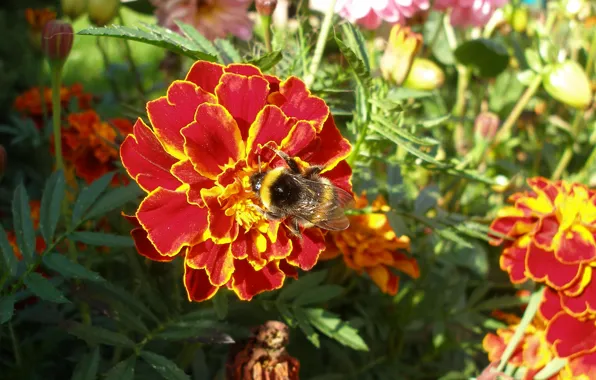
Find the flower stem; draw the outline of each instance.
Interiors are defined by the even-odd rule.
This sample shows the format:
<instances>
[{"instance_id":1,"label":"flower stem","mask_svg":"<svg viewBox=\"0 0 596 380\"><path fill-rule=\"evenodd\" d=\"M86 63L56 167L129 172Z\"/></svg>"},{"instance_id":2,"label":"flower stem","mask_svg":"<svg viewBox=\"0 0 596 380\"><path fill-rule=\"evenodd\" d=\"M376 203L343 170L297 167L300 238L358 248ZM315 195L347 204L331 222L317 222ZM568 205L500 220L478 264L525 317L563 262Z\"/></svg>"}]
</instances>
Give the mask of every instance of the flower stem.
<instances>
[{"instance_id":1,"label":"flower stem","mask_svg":"<svg viewBox=\"0 0 596 380\"><path fill-rule=\"evenodd\" d=\"M260 17L263 27L265 44L267 52L270 53L272 52L272 46L271 42L272 38L271 27L272 21L272 17L271 15L267 16L264 15L260 16Z\"/></svg>"},{"instance_id":2,"label":"flower stem","mask_svg":"<svg viewBox=\"0 0 596 380\"><path fill-rule=\"evenodd\" d=\"M513 126L518 119L527 104L534 94L535 94L542 82L542 76L538 74L536 75L522 96L518 101L509 115L497 133L494 139L493 147L497 145L504 138L508 136Z\"/></svg>"},{"instance_id":3,"label":"flower stem","mask_svg":"<svg viewBox=\"0 0 596 380\"><path fill-rule=\"evenodd\" d=\"M320 32L317 41L313 58L310 65L308 73L305 78L305 82L306 86L310 88L314 81L315 75L317 71L321 61L325 47L328 35L331 28L335 8L336 0L331 0L329 4L322 23Z\"/></svg>"},{"instance_id":4,"label":"flower stem","mask_svg":"<svg viewBox=\"0 0 596 380\"><path fill-rule=\"evenodd\" d=\"M501 360L495 372L502 372L509 359L519 344L529 324L531 323L539 308L545 288L544 287L533 293L529 300L528 305L520 322L505 349L501 357Z\"/></svg>"},{"instance_id":5,"label":"flower stem","mask_svg":"<svg viewBox=\"0 0 596 380\"><path fill-rule=\"evenodd\" d=\"M54 145L56 160L56 170L64 170L64 165L62 149L61 130L61 104L60 93L62 78L62 63L51 64L52 106L53 128Z\"/></svg>"},{"instance_id":6,"label":"flower stem","mask_svg":"<svg viewBox=\"0 0 596 380\"><path fill-rule=\"evenodd\" d=\"M15 359L15 361L18 367L22 367L22 359L19 342L18 342L13 326L12 321L8 321L8 327L11 340L13 348Z\"/></svg>"},{"instance_id":7,"label":"flower stem","mask_svg":"<svg viewBox=\"0 0 596 380\"><path fill-rule=\"evenodd\" d=\"M569 164L573 156L573 152L574 144L579 133L581 129L582 112L577 110L573 121L571 129L572 137L572 141L568 144L563 153L552 175L551 180L559 180Z\"/></svg>"}]
</instances>

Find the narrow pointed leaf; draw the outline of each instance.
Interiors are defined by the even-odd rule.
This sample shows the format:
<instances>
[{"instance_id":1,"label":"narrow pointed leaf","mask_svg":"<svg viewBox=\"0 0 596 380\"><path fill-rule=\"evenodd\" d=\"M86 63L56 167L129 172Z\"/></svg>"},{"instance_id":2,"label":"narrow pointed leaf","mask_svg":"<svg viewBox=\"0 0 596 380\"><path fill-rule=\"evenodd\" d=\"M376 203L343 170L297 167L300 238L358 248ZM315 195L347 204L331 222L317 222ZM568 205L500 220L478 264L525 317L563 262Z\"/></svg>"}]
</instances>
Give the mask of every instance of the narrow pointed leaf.
<instances>
[{"instance_id":1,"label":"narrow pointed leaf","mask_svg":"<svg viewBox=\"0 0 596 380\"><path fill-rule=\"evenodd\" d=\"M142 193L142 191L136 183L131 183L130 185L123 187L119 187L109 191L99 198L93 205L85 216L85 219L91 219L100 216L102 216L111 211L122 207L128 202L137 199Z\"/></svg>"},{"instance_id":2,"label":"narrow pointed leaf","mask_svg":"<svg viewBox=\"0 0 596 380\"><path fill-rule=\"evenodd\" d=\"M61 213L61 206L65 195L66 183L63 171L60 170L53 173L46 183L41 202L40 215L40 229L46 243L50 244L53 240L54 235Z\"/></svg>"},{"instance_id":3,"label":"narrow pointed leaf","mask_svg":"<svg viewBox=\"0 0 596 380\"><path fill-rule=\"evenodd\" d=\"M133 380L135 371L136 360L136 356L132 356L127 359L118 363L111 369L105 374L105 380Z\"/></svg>"},{"instance_id":4,"label":"narrow pointed leaf","mask_svg":"<svg viewBox=\"0 0 596 380\"><path fill-rule=\"evenodd\" d=\"M72 217L72 223L76 225L80 221L84 214L106 189L110 183L115 173L107 173L83 189L80 193L74 205Z\"/></svg>"},{"instance_id":5,"label":"narrow pointed leaf","mask_svg":"<svg viewBox=\"0 0 596 380\"><path fill-rule=\"evenodd\" d=\"M222 63L221 62L221 57L212 42L205 37L193 26L182 22L176 19L175 22L183 33L206 53L218 58L218 62Z\"/></svg>"},{"instance_id":6,"label":"narrow pointed leaf","mask_svg":"<svg viewBox=\"0 0 596 380\"><path fill-rule=\"evenodd\" d=\"M279 301L291 300L295 298L307 290L315 287L323 282L327 275L327 270L320 270L322 271L312 272L302 277L283 287L283 288L278 297Z\"/></svg>"},{"instance_id":7,"label":"narrow pointed leaf","mask_svg":"<svg viewBox=\"0 0 596 380\"><path fill-rule=\"evenodd\" d=\"M15 296L13 295L4 295L0 300L0 324L3 324L9 321L12 317L14 312Z\"/></svg>"},{"instance_id":8,"label":"narrow pointed leaf","mask_svg":"<svg viewBox=\"0 0 596 380\"><path fill-rule=\"evenodd\" d=\"M280 62L283 58L281 51L273 51L262 56L248 61L247 63L253 64L261 69L261 70L266 71L270 69Z\"/></svg>"},{"instance_id":9,"label":"narrow pointed leaf","mask_svg":"<svg viewBox=\"0 0 596 380\"><path fill-rule=\"evenodd\" d=\"M79 264L72 261L62 254L54 253L49 253L43 256L43 262L46 267L59 273L66 278L75 278L99 282L100 281L105 281L100 275L90 270Z\"/></svg>"},{"instance_id":10,"label":"narrow pointed leaf","mask_svg":"<svg viewBox=\"0 0 596 380\"><path fill-rule=\"evenodd\" d=\"M97 377L100 355L99 351L99 347L95 347L92 352L85 355L75 368L72 378L72 380L95 380Z\"/></svg>"},{"instance_id":11,"label":"narrow pointed leaf","mask_svg":"<svg viewBox=\"0 0 596 380\"><path fill-rule=\"evenodd\" d=\"M68 333L74 335L90 344L103 344L111 346L127 348L132 348L136 345L132 340L125 335L100 327L86 325L79 323L72 323L67 329Z\"/></svg>"},{"instance_id":12,"label":"narrow pointed leaf","mask_svg":"<svg viewBox=\"0 0 596 380\"><path fill-rule=\"evenodd\" d=\"M151 352L144 351L141 352L141 356L146 363L148 364L165 379L170 380L190 380L189 376L173 362L165 357Z\"/></svg>"},{"instance_id":13,"label":"narrow pointed leaf","mask_svg":"<svg viewBox=\"0 0 596 380\"><path fill-rule=\"evenodd\" d=\"M29 198L23 185L21 183L16 189L14 193L12 206L13 216L13 225L18 247L21 253L27 262L31 262L35 251L35 232L33 222L31 216L31 212L29 204Z\"/></svg>"},{"instance_id":14,"label":"narrow pointed leaf","mask_svg":"<svg viewBox=\"0 0 596 380\"><path fill-rule=\"evenodd\" d=\"M86 244L95 246L114 247L134 247L134 242L130 236L125 236L106 233L86 231L77 231L79 232L74 232L68 235L68 238Z\"/></svg>"},{"instance_id":15,"label":"narrow pointed leaf","mask_svg":"<svg viewBox=\"0 0 596 380\"><path fill-rule=\"evenodd\" d=\"M15 256L14 250L8 239L6 232L0 224L0 250L2 253L4 263L4 267L10 276L13 277L17 274L17 260Z\"/></svg>"},{"instance_id":16,"label":"narrow pointed leaf","mask_svg":"<svg viewBox=\"0 0 596 380\"><path fill-rule=\"evenodd\" d=\"M70 301L64 297L64 295L48 280L38 273L32 272L25 276L24 283L31 292L40 298L44 300L56 303L70 303Z\"/></svg>"},{"instance_id":17,"label":"narrow pointed leaf","mask_svg":"<svg viewBox=\"0 0 596 380\"><path fill-rule=\"evenodd\" d=\"M344 345L360 351L368 351L368 346L360 336L357 330L342 320L336 315L322 309L305 309L304 312L305 316L312 325L326 335Z\"/></svg>"}]
</instances>

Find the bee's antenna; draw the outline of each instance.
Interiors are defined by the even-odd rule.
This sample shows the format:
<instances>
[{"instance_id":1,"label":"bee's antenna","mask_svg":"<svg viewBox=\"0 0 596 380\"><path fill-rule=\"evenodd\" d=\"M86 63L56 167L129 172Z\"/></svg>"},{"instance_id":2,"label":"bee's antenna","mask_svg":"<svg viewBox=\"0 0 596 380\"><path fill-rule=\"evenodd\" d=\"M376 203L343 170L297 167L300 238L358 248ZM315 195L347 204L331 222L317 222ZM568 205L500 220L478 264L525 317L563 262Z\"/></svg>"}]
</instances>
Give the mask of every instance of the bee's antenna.
<instances>
[{"instance_id":1,"label":"bee's antenna","mask_svg":"<svg viewBox=\"0 0 596 380\"><path fill-rule=\"evenodd\" d=\"M260 155L258 155L258 159L259 173L261 173L261 162Z\"/></svg>"}]
</instances>

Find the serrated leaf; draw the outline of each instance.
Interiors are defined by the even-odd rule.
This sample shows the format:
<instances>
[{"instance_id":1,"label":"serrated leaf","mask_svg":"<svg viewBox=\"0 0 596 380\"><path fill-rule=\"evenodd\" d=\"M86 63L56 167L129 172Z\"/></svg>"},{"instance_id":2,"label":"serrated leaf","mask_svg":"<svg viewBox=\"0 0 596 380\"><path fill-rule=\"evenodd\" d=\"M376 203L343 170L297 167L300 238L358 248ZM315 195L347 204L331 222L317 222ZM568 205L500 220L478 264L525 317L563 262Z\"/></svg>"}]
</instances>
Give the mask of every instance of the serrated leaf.
<instances>
[{"instance_id":1,"label":"serrated leaf","mask_svg":"<svg viewBox=\"0 0 596 380\"><path fill-rule=\"evenodd\" d=\"M360 82L361 87L366 85L370 78L370 72L367 68L364 62L357 56L355 52L350 49L343 41L335 37L335 40L340 50L346 59L348 63L353 71L356 77Z\"/></svg>"},{"instance_id":2,"label":"serrated leaf","mask_svg":"<svg viewBox=\"0 0 596 380\"><path fill-rule=\"evenodd\" d=\"M418 121L417 120L416 125L425 128L429 129L443 124L448 121L451 117L452 116L448 114L430 119Z\"/></svg>"},{"instance_id":3,"label":"serrated leaf","mask_svg":"<svg viewBox=\"0 0 596 380\"><path fill-rule=\"evenodd\" d=\"M254 65L258 67L263 71L267 71L273 67L283 59L282 51L274 51L257 58L252 59L246 62Z\"/></svg>"},{"instance_id":4,"label":"serrated leaf","mask_svg":"<svg viewBox=\"0 0 596 380\"><path fill-rule=\"evenodd\" d=\"M82 324L80 323L72 322L67 328L67 332L72 335L76 336L81 339L92 345L95 344L103 344L111 346L127 348L132 348L136 345L132 340L125 335L100 327Z\"/></svg>"},{"instance_id":5,"label":"serrated leaf","mask_svg":"<svg viewBox=\"0 0 596 380\"><path fill-rule=\"evenodd\" d=\"M315 287L324 281L327 275L327 270L320 270L322 271L312 272L302 277L283 287L277 299L280 301L290 300L300 295L304 291L311 288Z\"/></svg>"},{"instance_id":6,"label":"serrated leaf","mask_svg":"<svg viewBox=\"0 0 596 380\"><path fill-rule=\"evenodd\" d=\"M320 341L319 336L313 328L309 322L308 317L301 308L294 308L294 316L300 329L302 330L306 337L315 347L320 348Z\"/></svg>"},{"instance_id":7,"label":"serrated leaf","mask_svg":"<svg viewBox=\"0 0 596 380\"><path fill-rule=\"evenodd\" d=\"M51 282L38 273L32 272L26 275L24 279L24 283L31 292L40 298L44 300L56 303L70 303L70 301L64 297L64 296Z\"/></svg>"},{"instance_id":8,"label":"serrated leaf","mask_svg":"<svg viewBox=\"0 0 596 380\"><path fill-rule=\"evenodd\" d=\"M360 30L350 23L343 23L341 26L342 30L342 34L344 38L343 42L351 49L358 58L364 65L365 70L370 73L369 59L367 50L366 41Z\"/></svg>"},{"instance_id":9,"label":"serrated leaf","mask_svg":"<svg viewBox=\"0 0 596 380\"><path fill-rule=\"evenodd\" d=\"M341 295L344 291L343 287L336 285L324 285L313 288L307 290L301 293L294 301L292 305L296 307L326 302Z\"/></svg>"},{"instance_id":10,"label":"serrated leaf","mask_svg":"<svg viewBox=\"0 0 596 380\"><path fill-rule=\"evenodd\" d=\"M45 188L42 197L40 211L40 217L39 224L42 235L47 244L51 244L61 213L61 206L65 195L66 185L64 174L62 170L55 171L46 182Z\"/></svg>"},{"instance_id":11,"label":"serrated leaf","mask_svg":"<svg viewBox=\"0 0 596 380\"><path fill-rule=\"evenodd\" d=\"M313 326L326 335L344 345L360 351L367 351L369 350L367 345L358 333L358 331L347 323L343 321L336 315L322 309L304 309L304 314L307 319Z\"/></svg>"},{"instance_id":12,"label":"serrated leaf","mask_svg":"<svg viewBox=\"0 0 596 380\"><path fill-rule=\"evenodd\" d=\"M14 313L15 296L11 294L12 295L5 295L0 298L0 324L3 324L9 321L12 317Z\"/></svg>"},{"instance_id":13,"label":"serrated leaf","mask_svg":"<svg viewBox=\"0 0 596 380\"><path fill-rule=\"evenodd\" d=\"M205 37L193 26L182 22L176 19L175 22L183 33L191 40L200 47L200 49L206 53L218 58L218 60L221 64L221 58L217 50L211 41L210 41Z\"/></svg>"},{"instance_id":14,"label":"serrated leaf","mask_svg":"<svg viewBox=\"0 0 596 380\"><path fill-rule=\"evenodd\" d=\"M72 224L75 225L80 221L84 214L106 189L109 185L115 173L108 173L93 182L82 190L76 200L74 206L72 216Z\"/></svg>"},{"instance_id":15,"label":"serrated leaf","mask_svg":"<svg viewBox=\"0 0 596 380\"><path fill-rule=\"evenodd\" d=\"M141 352L141 356L147 364L148 364L164 378L168 380L190 380L189 376L173 362L163 356L147 351Z\"/></svg>"},{"instance_id":16,"label":"serrated leaf","mask_svg":"<svg viewBox=\"0 0 596 380\"><path fill-rule=\"evenodd\" d=\"M95 347L92 352L85 355L82 359L76 366L71 380L95 380L97 376L100 355L99 354L99 348Z\"/></svg>"},{"instance_id":17,"label":"serrated leaf","mask_svg":"<svg viewBox=\"0 0 596 380\"><path fill-rule=\"evenodd\" d=\"M118 363L108 371L105 375L105 380L133 380L135 371L136 361L136 356L132 356L127 359Z\"/></svg>"},{"instance_id":18,"label":"serrated leaf","mask_svg":"<svg viewBox=\"0 0 596 380\"><path fill-rule=\"evenodd\" d=\"M130 236L125 236L106 233L99 232L85 231L79 231L69 234L68 237L69 239L93 246L116 247L134 247L134 242Z\"/></svg>"},{"instance_id":19,"label":"serrated leaf","mask_svg":"<svg viewBox=\"0 0 596 380\"><path fill-rule=\"evenodd\" d=\"M218 319L223 320L227 316L228 310L228 296L226 292L222 291L218 291L213 298L213 303L215 311L217 315Z\"/></svg>"},{"instance_id":20,"label":"serrated leaf","mask_svg":"<svg viewBox=\"0 0 596 380\"><path fill-rule=\"evenodd\" d=\"M67 278L73 278L82 279L99 282L101 281L105 281L100 275L92 271L77 263L73 262L64 255L56 253L49 253L44 255L43 260L44 265L50 269L55 271L63 276Z\"/></svg>"},{"instance_id":21,"label":"serrated leaf","mask_svg":"<svg viewBox=\"0 0 596 380\"><path fill-rule=\"evenodd\" d=\"M27 262L31 262L35 251L35 232L33 222L31 216L31 212L29 204L29 197L22 183L14 191L12 207L13 217L13 226L16 237L17 245L21 253Z\"/></svg>"},{"instance_id":22,"label":"serrated leaf","mask_svg":"<svg viewBox=\"0 0 596 380\"><path fill-rule=\"evenodd\" d=\"M223 64L238 63L242 61L240 54L236 49L233 44L231 44L228 40L216 39L214 44L222 56Z\"/></svg>"},{"instance_id":23,"label":"serrated leaf","mask_svg":"<svg viewBox=\"0 0 596 380\"><path fill-rule=\"evenodd\" d=\"M378 117L373 117L373 121L379 124L385 128L390 130L399 136L406 140L421 146L432 146L437 145L440 143L433 138L427 137L419 137L398 126Z\"/></svg>"},{"instance_id":24,"label":"serrated leaf","mask_svg":"<svg viewBox=\"0 0 596 380\"><path fill-rule=\"evenodd\" d=\"M15 276L17 272L17 262L13 248L8 240L6 232L0 224L0 251L2 251L3 260L4 262L4 266L11 277Z\"/></svg>"},{"instance_id":25,"label":"serrated leaf","mask_svg":"<svg viewBox=\"0 0 596 380\"><path fill-rule=\"evenodd\" d=\"M506 69L509 63L509 55L505 46L501 43L494 40L479 38L481 39L470 40L465 42L458 46L454 53L457 60L464 65L477 70L479 75L483 77L496 77Z\"/></svg>"},{"instance_id":26,"label":"serrated leaf","mask_svg":"<svg viewBox=\"0 0 596 380\"><path fill-rule=\"evenodd\" d=\"M102 216L115 209L120 208L127 203L136 199L143 193L139 186L135 183L131 183L130 185L113 189L101 196L90 209L84 219L91 219L100 216Z\"/></svg>"},{"instance_id":27,"label":"serrated leaf","mask_svg":"<svg viewBox=\"0 0 596 380\"><path fill-rule=\"evenodd\" d=\"M118 25L113 25L109 27L91 27L80 31L76 34L83 35L104 36L136 41L164 48L175 53L180 54L195 59L213 62L217 62L217 57L206 53L195 42L172 31L155 25L143 24L142 29L139 27L130 27Z\"/></svg>"}]
</instances>

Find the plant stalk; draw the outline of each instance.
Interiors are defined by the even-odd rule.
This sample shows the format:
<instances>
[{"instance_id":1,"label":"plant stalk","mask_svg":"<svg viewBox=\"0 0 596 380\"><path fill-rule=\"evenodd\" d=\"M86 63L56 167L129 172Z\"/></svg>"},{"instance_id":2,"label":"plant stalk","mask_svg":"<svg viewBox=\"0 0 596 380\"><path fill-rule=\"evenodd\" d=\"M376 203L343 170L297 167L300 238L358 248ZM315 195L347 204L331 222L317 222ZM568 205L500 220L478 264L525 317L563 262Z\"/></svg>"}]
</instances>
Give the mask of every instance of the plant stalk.
<instances>
[{"instance_id":1,"label":"plant stalk","mask_svg":"<svg viewBox=\"0 0 596 380\"><path fill-rule=\"evenodd\" d=\"M310 65L308 73L305 78L305 83L307 88L311 87L314 81L315 75L319 67L323 54L325 48L328 35L331 28L333 18L335 9L336 0L331 0L329 4L322 23L320 32L317 41L313 58Z\"/></svg>"},{"instance_id":2,"label":"plant stalk","mask_svg":"<svg viewBox=\"0 0 596 380\"><path fill-rule=\"evenodd\" d=\"M266 49L268 53L272 53L272 42L271 44L272 37L271 28L272 20L272 16L270 15L268 16L261 16L260 18L263 25L264 37Z\"/></svg>"}]
</instances>

